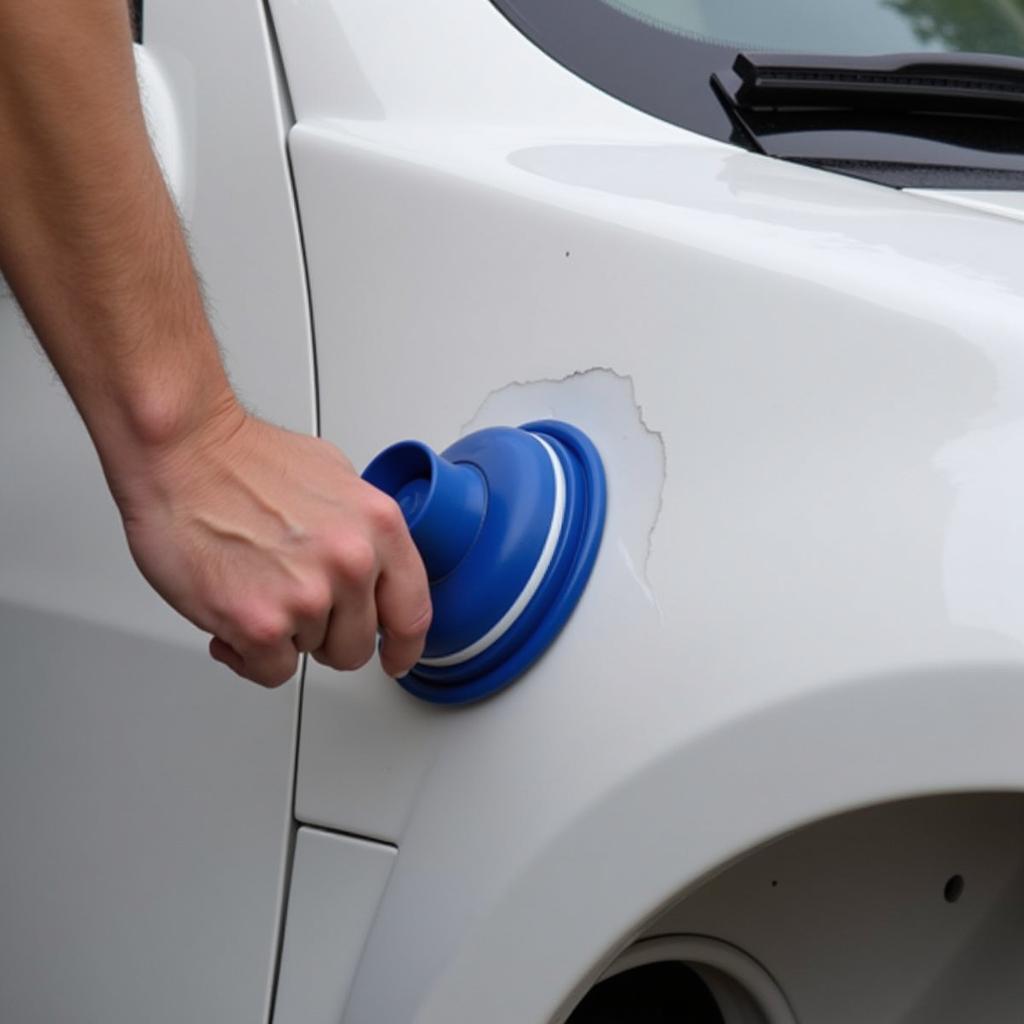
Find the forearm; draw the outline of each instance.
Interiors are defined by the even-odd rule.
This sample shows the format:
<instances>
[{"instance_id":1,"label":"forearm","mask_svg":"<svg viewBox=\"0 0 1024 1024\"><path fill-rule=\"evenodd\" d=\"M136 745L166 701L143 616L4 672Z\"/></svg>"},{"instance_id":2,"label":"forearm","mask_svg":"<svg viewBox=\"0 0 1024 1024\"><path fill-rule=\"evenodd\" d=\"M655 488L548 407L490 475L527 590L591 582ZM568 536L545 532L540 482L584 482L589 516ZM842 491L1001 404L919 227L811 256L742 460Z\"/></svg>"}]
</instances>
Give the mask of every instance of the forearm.
<instances>
[{"instance_id":1,"label":"forearm","mask_svg":"<svg viewBox=\"0 0 1024 1024\"><path fill-rule=\"evenodd\" d=\"M372 656L380 629L382 665L399 675L419 658L431 614L426 576L396 503L360 479L347 459L328 443L270 426L246 414L233 397L213 339L177 216L150 147L137 93L126 0L0 0L0 267L82 415L98 449L136 563L156 590L178 611L212 636L210 654L248 678L274 686L293 675L301 651L337 668L355 668Z\"/></svg>"},{"instance_id":2,"label":"forearm","mask_svg":"<svg viewBox=\"0 0 1024 1024\"><path fill-rule=\"evenodd\" d=\"M137 451L171 442L232 401L176 213L149 144L137 91L125 0L39 0L0 6L0 265L40 340L81 411L110 477L135 460Z\"/></svg>"}]
</instances>

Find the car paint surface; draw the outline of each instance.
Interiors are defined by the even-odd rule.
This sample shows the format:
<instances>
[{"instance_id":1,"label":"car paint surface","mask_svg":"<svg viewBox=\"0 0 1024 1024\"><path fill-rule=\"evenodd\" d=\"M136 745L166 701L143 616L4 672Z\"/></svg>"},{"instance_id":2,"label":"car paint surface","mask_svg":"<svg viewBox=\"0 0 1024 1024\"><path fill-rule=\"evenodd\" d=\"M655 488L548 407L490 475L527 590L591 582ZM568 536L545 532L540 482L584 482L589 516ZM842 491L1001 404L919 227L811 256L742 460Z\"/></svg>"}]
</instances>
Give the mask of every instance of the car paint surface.
<instances>
[{"instance_id":1,"label":"car paint surface","mask_svg":"<svg viewBox=\"0 0 1024 1024\"><path fill-rule=\"evenodd\" d=\"M415 436L439 448L478 426L556 416L586 428L602 450L611 487L608 526L593 581L559 641L518 685L496 699L454 712L414 701L373 665L344 676L310 664L300 713L297 683L271 695L230 679L206 660L204 642L137 579L81 424L27 340L12 301L0 297L1 630L9 680L0 719L1 894L10 910L0 931L0 1016L21 1022L270 1019L286 887L296 899L284 931L278 1022L341 1018L348 1024L540 1024L565 1018L575 998L661 910L736 858L797 826L856 807L924 794L1024 789L1018 731L1024 712L1021 502L1024 447L1024 276L1019 196L908 194L762 158L663 124L598 92L540 53L483 0L270 0L273 34L257 1L148 0L142 71L154 136L191 237L231 373L245 398L267 419L332 439L361 467L385 444ZM299 854L289 879L295 746Z\"/></svg>"},{"instance_id":2,"label":"car paint surface","mask_svg":"<svg viewBox=\"0 0 1024 1024\"><path fill-rule=\"evenodd\" d=\"M208 658L205 638L152 594L133 564L88 436L9 297L0 297L0 647L3 652L0 754L0 1019L15 1024L213 1021L247 1023L268 1018L292 830L291 804L298 695L296 684L270 694L232 677ZM303 269L285 151L285 121L268 28L258 3L151 2L146 4L146 43L140 59L144 97L164 168L176 193L232 376L247 400L272 419L308 433L314 427L312 360Z\"/></svg>"},{"instance_id":3,"label":"car paint surface","mask_svg":"<svg viewBox=\"0 0 1024 1024\"><path fill-rule=\"evenodd\" d=\"M1020 225L1009 219L757 157L662 125L580 84L529 46L486 4L274 5L298 121L289 138L309 263L325 434L362 463L385 444L408 435L442 446L476 423L477 410L499 392L509 423L554 414L590 430L606 456L611 511L594 580L559 642L518 686L496 700L454 714L415 703L370 668L344 678L312 666L304 707L296 813L304 821L397 842L400 852L349 1001L345 1022L546 1021L664 903L731 858L799 824L866 803L947 790L1020 788L1016 725L1024 708L1019 580L1024 559L1017 529L1022 400ZM607 421L598 368L628 382L635 402L632 431L659 435L665 464L639 494L619 487L632 467ZM637 525L624 515L635 500L658 505L645 572L637 569ZM446 39L473 40L439 62Z\"/></svg>"}]
</instances>

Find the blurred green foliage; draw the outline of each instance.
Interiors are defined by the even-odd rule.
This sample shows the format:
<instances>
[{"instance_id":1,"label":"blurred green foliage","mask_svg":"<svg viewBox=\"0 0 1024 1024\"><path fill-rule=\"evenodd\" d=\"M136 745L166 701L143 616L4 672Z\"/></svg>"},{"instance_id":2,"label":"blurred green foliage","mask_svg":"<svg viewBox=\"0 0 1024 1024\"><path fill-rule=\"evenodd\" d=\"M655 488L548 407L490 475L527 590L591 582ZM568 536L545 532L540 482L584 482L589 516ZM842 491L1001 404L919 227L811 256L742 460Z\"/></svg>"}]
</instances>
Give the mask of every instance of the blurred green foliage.
<instances>
[{"instance_id":1,"label":"blurred green foliage","mask_svg":"<svg viewBox=\"0 0 1024 1024\"><path fill-rule=\"evenodd\" d=\"M944 50L999 53L1024 56L1024 0L885 0L885 6L907 18L916 36L926 45L940 44Z\"/></svg>"}]
</instances>

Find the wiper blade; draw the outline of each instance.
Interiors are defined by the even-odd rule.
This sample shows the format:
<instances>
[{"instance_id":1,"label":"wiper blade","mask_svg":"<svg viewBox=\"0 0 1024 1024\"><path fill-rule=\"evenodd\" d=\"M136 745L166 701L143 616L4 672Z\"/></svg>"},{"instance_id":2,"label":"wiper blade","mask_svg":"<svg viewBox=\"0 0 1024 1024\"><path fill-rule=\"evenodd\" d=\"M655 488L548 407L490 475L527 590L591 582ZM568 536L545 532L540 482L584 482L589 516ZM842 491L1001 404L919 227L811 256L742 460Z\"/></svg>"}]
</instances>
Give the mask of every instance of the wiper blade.
<instances>
[{"instance_id":1,"label":"wiper blade","mask_svg":"<svg viewBox=\"0 0 1024 1024\"><path fill-rule=\"evenodd\" d=\"M765 155L839 171L898 186L925 180L937 187L1018 188L1024 184L1024 61L1015 58L970 54L923 54L871 57L754 53L739 53L730 69L711 75L710 84L733 125L732 142Z\"/></svg>"},{"instance_id":2,"label":"wiper blade","mask_svg":"<svg viewBox=\"0 0 1024 1024\"><path fill-rule=\"evenodd\" d=\"M985 54L891 55L872 57L755 53L739 53L734 62L732 75L712 76L717 93L738 113L844 110L991 116L1024 120L1024 60Z\"/></svg>"}]
</instances>

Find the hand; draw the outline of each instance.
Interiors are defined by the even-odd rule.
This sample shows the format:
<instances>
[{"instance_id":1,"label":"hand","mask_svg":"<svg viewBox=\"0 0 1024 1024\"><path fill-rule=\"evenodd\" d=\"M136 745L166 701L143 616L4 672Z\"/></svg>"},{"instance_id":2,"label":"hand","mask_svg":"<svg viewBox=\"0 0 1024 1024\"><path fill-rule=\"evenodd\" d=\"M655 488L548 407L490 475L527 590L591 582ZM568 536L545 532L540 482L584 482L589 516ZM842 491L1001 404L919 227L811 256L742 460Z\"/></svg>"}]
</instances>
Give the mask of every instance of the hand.
<instances>
[{"instance_id":1,"label":"hand","mask_svg":"<svg viewBox=\"0 0 1024 1024\"><path fill-rule=\"evenodd\" d=\"M432 613L425 571L395 501L361 480L346 457L330 443L267 425L231 402L225 411L146 462L127 485L112 481L134 559L147 580L174 608L211 635L210 655L242 676L268 687L280 685L295 673L300 652L310 652L317 661L337 669L357 669L373 656L379 629L381 635L380 658L384 671L396 677L408 671L420 657Z\"/></svg>"},{"instance_id":2,"label":"hand","mask_svg":"<svg viewBox=\"0 0 1024 1024\"><path fill-rule=\"evenodd\" d=\"M293 675L302 650L336 668L355 668L370 659L380 629L382 665L390 674L403 674L418 659L431 615L424 570L395 504L360 480L344 456L329 444L269 426L246 414L231 392L172 199L150 145L137 87L127 6L123 0L56 1L40 4L0 4L0 247L0 267L90 431L125 525L131 551L144 575L172 606L213 636L210 653L239 673L271 687Z\"/></svg>"}]
</instances>

